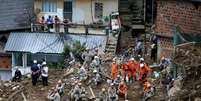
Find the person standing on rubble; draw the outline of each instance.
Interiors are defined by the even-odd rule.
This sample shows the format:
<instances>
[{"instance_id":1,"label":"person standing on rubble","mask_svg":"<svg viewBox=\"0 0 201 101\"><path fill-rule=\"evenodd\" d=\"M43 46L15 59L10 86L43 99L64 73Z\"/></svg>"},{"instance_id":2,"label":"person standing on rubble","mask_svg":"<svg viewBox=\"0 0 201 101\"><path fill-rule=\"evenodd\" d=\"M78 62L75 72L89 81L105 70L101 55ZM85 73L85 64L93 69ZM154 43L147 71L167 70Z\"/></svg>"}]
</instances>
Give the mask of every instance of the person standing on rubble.
<instances>
[{"instance_id":1,"label":"person standing on rubble","mask_svg":"<svg viewBox=\"0 0 201 101\"><path fill-rule=\"evenodd\" d=\"M137 53L137 55L142 55L142 53L143 45L142 40L138 40L136 45L135 49Z\"/></svg>"},{"instance_id":2,"label":"person standing on rubble","mask_svg":"<svg viewBox=\"0 0 201 101\"><path fill-rule=\"evenodd\" d=\"M114 57L111 70L112 81L113 83L115 79L116 80L117 79L118 71L118 66L116 62L116 59Z\"/></svg>"},{"instance_id":3,"label":"person standing on rubble","mask_svg":"<svg viewBox=\"0 0 201 101\"><path fill-rule=\"evenodd\" d=\"M128 65L125 60L124 62L121 66L121 68L122 72L121 70L122 78L124 80L126 80L126 78L128 75Z\"/></svg>"},{"instance_id":4,"label":"person standing on rubble","mask_svg":"<svg viewBox=\"0 0 201 101\"><path fill-rule=\"evenodd\" d=\"M93 54L90 52L89 48L86 48L86 51L81 55L83 56L81 56L84 61L83 65L84 64L86 64L87 67L89 67L90 63L91 63Z\"/></svg>"},{"instance_id":5,"label":"person standing on rubble","mask_svg":"<svg viewBox=\"0 0 201 101\"><path fill-rule=\"evenodd\" d=\"M92 61L91 66L94 68L92 69L96 69L99 73L101 71L100 66L100 60L98 56L94 56L94 60Z\"/></svg>"},{"instance_id":6,"label":"person standing on rubble","mask_svg":"<svg viewBox=\"0 0 201 101\"><path fill-rule=\"evenodd\" d=\"M152 71L144 61L144 59L142 58L140 58L140 67L139 72L140 70L140 75L139 80L142 81L146 81L147 79L148 73Z\"/></svg>"},{"instance_id":7,"label":"person standing on rubble","mask_svg":"<svg viewBox=\"0 0 201 101\"><path fill-rule=\"evenodd\" d=\"M41 72L43 86L48 86L48 67L46 62L43 62L42 65L43 65L42 70L42 74Z\"/></svg>"},{"instance_id":8,"label":"person standing on rubble","mask_svg":"<svg viewBox=\"0 0 201 101\"><path fill-rule=\"evenodd\" d=\"M81 80L85 80L87 76L87 72L85 68L85 65L84 64L80 67L79 72L79 79Z\"/></svg>"},{"instance_id":9,"label":"person standing on rubble","mask_svg":"<svg viewBox=\"0 0 201 101\"><path fill-rule=\"evenodd\" d=\"M38 66L37 65L37 60L35 60L34 59L33 64L31 67L31 71L32 81L32 85L35 86L37 82L38 76L40 71Z\"/></svg>"},{"instance_id":10,"label":"person standing on rubble","mask_svg":"<svg viewBox=\"0 0 201 101\"><path fill-rule=\"evenodd\" d=\"M56 86L56 88L60 96L64 93L64 83L61 82L63 81L59 80Z\"/></svg>"},{"instance_id":11,"label":"person standing on rubble","mask_svg":"<svg viewBox=\"0 0 201 101\"><path fill-rule=\"evenodd\" d=\"M131 80L131 81L136 80L136 72L138 69L137 64L134 58L131 58L129 62L128 61L128 66L131 72L132 79Z\"/></svg>"}]
</instances>

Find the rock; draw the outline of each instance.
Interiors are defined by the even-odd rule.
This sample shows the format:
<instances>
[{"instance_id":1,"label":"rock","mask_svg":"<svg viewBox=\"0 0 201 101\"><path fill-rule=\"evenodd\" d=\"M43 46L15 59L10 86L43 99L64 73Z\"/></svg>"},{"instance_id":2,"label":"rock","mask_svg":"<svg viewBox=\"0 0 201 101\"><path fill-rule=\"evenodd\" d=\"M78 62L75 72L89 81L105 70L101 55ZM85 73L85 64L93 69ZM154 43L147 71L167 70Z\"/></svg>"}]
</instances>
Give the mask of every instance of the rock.
<instances>
[{"instance_id":1,"label":"rock","mask_svg":"<svg viewBox=\"0 0 201 101\"><path fill-rule=\"evenodd\" d=\"M0 97L0 101L3 101L3 98Z\"/></svg>"},{"instance_id":2,"label":"rock","mask_svg":"<svg viewBox=\"0 0 201 101\"><path fill-rule=\"evenodd\" d=\"M181 91L180 87L176 86L172 87L168 92L168 96L172 97L177 96L177 94Z\"/></svg>"},{"instance_id":3,"label":"rock","mask_svg":"<svg viewBox=\"0 0 201 101\"><path fill-rule=\"evenodd\" d=\"M195 98L194 101L201 101L201 98Z\"/></svg>"}]
</instances>

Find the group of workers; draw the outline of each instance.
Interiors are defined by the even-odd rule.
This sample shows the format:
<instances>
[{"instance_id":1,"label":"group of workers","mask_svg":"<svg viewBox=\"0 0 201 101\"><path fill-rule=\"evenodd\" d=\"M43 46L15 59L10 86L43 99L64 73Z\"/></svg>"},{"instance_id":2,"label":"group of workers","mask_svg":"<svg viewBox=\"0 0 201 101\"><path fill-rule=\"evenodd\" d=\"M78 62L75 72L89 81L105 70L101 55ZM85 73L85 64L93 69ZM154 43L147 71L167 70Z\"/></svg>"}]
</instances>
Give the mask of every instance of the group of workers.
<instances>
[{"instance_id":1,"label":"group of workers","mask_svg":"<svg viewBox=\"0 0 201 101\"><path fill-rule=\"evenodd\" d=\"M39 78L41 77L42 78L42 82L43 86L48 86L48 67L46 62L44 61L43 60L42 64L37 64L37 60L34 60L33 63L32 67L31 65L31 70L32 84L34 87L37 83Z\"/></svg>"},{"instance_id":2,"label":"group of workers","mask_svg":"<svg viewBox=\"0 0 201 101\"><path fill-rule=\"evenodd\" d=\"M119 86L120 86L118 90L121 92L121 95L124 95L126 100L127 92L127 88L128 90L127 84L134 82L132 81L136 81L138 80L142 82L143 84L144 89L143 89L145 93L149 91L150 91L151 87L151 85L149 81L148 80L148 74L153 71L149 68L149 67L145 62L143 58L140 58L139 62L138 60L137 62L134 58L130 58L128 61L124 61L122 64L118 65L115 58L114 60L113 58L113 62L111 68L112 68L111 71L112 81L114 82L119 79L118 78L119 74L121 74L122 78L122 80ZM118 72L121 71L121 73Z\"/></svg>"}]
</instances>

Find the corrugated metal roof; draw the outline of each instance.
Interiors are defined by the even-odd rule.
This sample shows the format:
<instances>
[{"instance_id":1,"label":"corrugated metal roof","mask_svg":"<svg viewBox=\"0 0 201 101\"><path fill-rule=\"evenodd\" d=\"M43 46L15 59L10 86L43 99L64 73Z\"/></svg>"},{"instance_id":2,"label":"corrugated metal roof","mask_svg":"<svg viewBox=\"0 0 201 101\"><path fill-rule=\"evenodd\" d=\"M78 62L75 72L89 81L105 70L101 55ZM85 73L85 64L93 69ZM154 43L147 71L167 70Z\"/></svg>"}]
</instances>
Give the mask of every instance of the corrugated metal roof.
<instances>
[{"instance_id":1,"label":"corrugated metal roof","mask_svg":"<svg viewBox=\"0 0 201 101\"><path fill-rule=\"evenodd\" d=\"M91 48L93 48L101 46L101 47L104 51L106 46L107 37L103 35L73 35L67 34L69 35L65 35L64 39L68 42L71 43L73 43L71 42L78 40L76 41L80 41L81 45L82 44L86 43L86 47Z\"/></svg>"},{"instance_id":2,"label":"corrugated metal roof","mask_svg":"<svg viewBox=\"0 0 201 101\"><path fill-rule=\"evenodd\" d=\"M14 51L23 52L40 53L61 53L63 52L63 48L64 46L61 38L59 34L40 33L18 33L14 32L16 33L11 33L9 37L4 50L7 51Z\"/></svg>"},{"instance_id":3,"label":"corrugated metal roof","mask_svg":"<svg viewBox=\"0 0 201 101\"><path fill-rule=\"evenodd\" d=\"M26 33L28 32L20 33L22 32L18 33L14 32L15 33L11 33L9 37L4 50L12 52L13 51L18 52L22 52L41 53L61 53L63 52L64 44L63 42L64 40L72 45L73 42L76 41L80 41L81 44L86 43L86 47L90 48L94 48L100 46L101 46L102 50L105 50L106 45L107 37L102 35L74 35L68 34L64 35L64 38L58 34L48 33Z\"/></svg>"}]
</instances>

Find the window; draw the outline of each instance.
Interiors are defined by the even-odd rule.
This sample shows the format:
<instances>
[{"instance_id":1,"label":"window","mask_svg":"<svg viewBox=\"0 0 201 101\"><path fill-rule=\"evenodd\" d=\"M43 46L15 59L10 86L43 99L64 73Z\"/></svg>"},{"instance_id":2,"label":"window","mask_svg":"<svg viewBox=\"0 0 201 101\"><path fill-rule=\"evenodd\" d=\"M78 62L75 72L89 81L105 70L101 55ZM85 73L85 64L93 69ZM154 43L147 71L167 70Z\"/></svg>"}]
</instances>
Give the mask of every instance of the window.
<instances>
[{"instance_id":1,"label":"window","mask_svg":"<svg viewBox=\"0 0 201 101\"><path fill-rule=\"evenodd\" d=\"M103 16L103 3L95 3L95 18L102 18Z\"/></svg>"},{"instance_id":2,"label":"window","mask_svg":"<svg viewBox=\"0 0 201 101\"><path fill-rule=\"evenodd\" d=\"M57 10L57 0L43 0L42 7L42 11L45 12L56 12Z\"/></svg>"},{"instance_id":3,"label":"window","mask_svg":"<svg viewBox=\"0 0 201 101\"><path fill-rule=\"evenodd\" d=\"M64 1L64 19L67 19L72 20L72 1Z\"/></svg>"},{"instance_id":4,"label":"window","mask_svg":"<svg viewBox=\"0 0 201 101\"><path fill-rule=\"evenodd\" d=\"M22 58L22 53L14 53L15 63L14 61L15 65L16 66L22 66L23 63Z\"/></svg>"}]
</instances>

